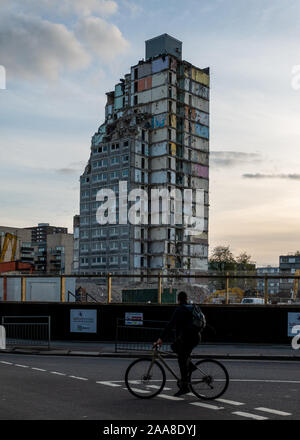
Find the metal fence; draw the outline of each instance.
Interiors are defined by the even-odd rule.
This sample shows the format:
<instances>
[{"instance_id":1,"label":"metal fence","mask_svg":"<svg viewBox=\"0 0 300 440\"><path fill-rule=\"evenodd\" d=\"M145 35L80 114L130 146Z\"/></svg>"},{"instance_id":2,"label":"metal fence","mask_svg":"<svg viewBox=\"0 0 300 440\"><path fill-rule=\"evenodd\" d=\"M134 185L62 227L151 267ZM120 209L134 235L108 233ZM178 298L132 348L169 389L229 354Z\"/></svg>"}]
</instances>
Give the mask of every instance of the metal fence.
<instances>
[{"instance_id":1,"label":"metal fence","mask_svg":"<svg viewBox=\"0 0 300 440\"><path fill-rule=\"evenodd\" d=\"M50 342L51 320L50 316L2 316L2 326L4 326L6 331L6 345L15 346L46 346L50 349Z\"/></svg>"},{"instance_id":2,"label":"metal fence","mask_svg":"<svg viewBox=\"0 0 300 440\"><path fill-rule=\"evenodd\" d=\"M153 344L159 337L167 322L163 321L141 321L133 324L127 323L125 319L118 318L116 328L115 352L122 351L147 351L152 350ZM174 331L171 331L164 343L164 350L171 351L171 343L174 339Z\"/></svg>"}]
</instances>

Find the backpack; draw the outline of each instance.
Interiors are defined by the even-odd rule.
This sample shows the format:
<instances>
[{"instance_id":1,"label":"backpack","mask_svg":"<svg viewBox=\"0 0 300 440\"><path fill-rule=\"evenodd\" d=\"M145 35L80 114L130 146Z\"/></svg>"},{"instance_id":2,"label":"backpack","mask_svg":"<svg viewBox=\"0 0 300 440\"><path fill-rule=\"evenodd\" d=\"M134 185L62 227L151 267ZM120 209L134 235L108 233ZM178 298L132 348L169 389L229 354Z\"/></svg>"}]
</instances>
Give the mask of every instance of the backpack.
<instances>
[{"instance_id":1,"label":"backpack","mask_svg":"<svg viewBox=\"0 0 300 440\"><path fill-rule=\"evenodd\" d=\"M190 327L194 329L198 332L202 332L206 326L206 320L205 316L201 310L199 306L194 305L192 306L186 306L190 312L191 314L191 320Z\"/></svg>"}]
</instances>

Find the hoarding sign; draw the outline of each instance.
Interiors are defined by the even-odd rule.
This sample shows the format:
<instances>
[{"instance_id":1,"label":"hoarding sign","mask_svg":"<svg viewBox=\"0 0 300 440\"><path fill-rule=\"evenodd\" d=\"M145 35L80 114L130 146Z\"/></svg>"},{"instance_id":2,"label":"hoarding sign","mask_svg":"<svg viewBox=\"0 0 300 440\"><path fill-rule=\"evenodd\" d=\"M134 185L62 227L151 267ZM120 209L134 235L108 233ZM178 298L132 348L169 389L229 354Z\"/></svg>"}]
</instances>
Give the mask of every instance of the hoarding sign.
<instances>
[{"instance_id":1,"label":"hoarding sign","mask_svg":"<svg viewBox=\"0 0 300 440\"><path fill-rule=\"evenodd\" d=\"M300 325L300 313L288 313L288 336L292 337L295 336L295 332L293 333L292 331L293 327L298 326Z\"/></svg>"},{"instance_id":2,"label":"hoarding sign","mask_svg":"<svg viewBox=\"0 0 300 440\"><path fill-rule=\"evenodd\" d=\"M143 324L143 313L136 313L126 312L125 315L125 325L132 326L144 325Z\"/></svg>"},{"instance_id":3,"label":"hoarding sign","mask_svg":"<svg viewBox=\"0 0 300 440\"><path fill-rule=\"evenodd\" d=\"M93 309L84 310L82 309L70 309L70 332L83 333L97 333L97 310Z\"/></svg>"}]
</instances>

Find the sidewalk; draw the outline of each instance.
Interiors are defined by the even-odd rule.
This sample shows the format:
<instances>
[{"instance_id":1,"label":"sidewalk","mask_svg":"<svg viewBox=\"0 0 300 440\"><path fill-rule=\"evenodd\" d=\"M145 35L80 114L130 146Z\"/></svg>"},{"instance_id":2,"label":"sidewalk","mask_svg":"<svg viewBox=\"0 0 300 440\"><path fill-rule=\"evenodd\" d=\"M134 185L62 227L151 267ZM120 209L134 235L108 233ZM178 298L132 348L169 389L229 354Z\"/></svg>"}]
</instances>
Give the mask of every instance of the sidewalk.
<instances>
[{"instance_id":1,"label":"sidewalk","mask_svg":"<svg viewBox=\"0 0 300 440\"><path fill-rule=\"evenodd\" d=\"M210 357L218 359L271 360L293 360L300 361L300 350L295 350L289 345L259 344L246 344L238 343L234 344L218 343L203 343L197 346L193 352L194 358ZM68 355L73 356L114 357L137 357L142 353L136 350L124 350L115 352L115 342L92 342L60 341L52 341L50 350L46 347L23 346L15 347L8 347L5 351L0 349L0 352L11 353L64 356Z\"/></svg>"}]
</instances>

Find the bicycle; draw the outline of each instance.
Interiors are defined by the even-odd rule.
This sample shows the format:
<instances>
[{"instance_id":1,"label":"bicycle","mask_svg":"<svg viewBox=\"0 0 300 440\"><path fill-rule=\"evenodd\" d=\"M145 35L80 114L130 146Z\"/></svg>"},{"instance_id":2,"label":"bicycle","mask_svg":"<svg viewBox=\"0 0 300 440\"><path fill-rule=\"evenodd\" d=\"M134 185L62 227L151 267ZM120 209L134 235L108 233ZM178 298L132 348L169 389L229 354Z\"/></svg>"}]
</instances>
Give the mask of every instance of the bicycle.
<instances>
[{"instance_id":1,"label":"bicycle","mask_svg":"<svg viewBox=\"0 0 300 440\"><path fill-rule=\"evenodd\" d=\"M170 372L177 381L178 385L181 380L163 358L157 347L153 347L152 356L139 358L132 362L128 367L125 374L125 383L130 393L139 398L146 399L152 398L158 395L164 388L166 381L166 373L164 367ZM189 388L197 398L208 400L212 400L217 398L224 394L228 387L229 383L229 376L227 371L223 364L213 359L203 359L193 364L194 371L190 372L189 381Z\"/></svg>"}]
</instances>

